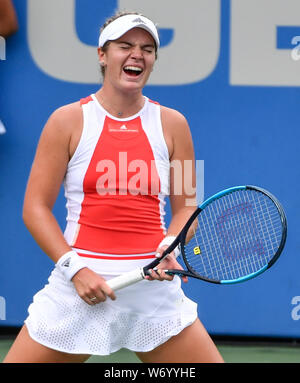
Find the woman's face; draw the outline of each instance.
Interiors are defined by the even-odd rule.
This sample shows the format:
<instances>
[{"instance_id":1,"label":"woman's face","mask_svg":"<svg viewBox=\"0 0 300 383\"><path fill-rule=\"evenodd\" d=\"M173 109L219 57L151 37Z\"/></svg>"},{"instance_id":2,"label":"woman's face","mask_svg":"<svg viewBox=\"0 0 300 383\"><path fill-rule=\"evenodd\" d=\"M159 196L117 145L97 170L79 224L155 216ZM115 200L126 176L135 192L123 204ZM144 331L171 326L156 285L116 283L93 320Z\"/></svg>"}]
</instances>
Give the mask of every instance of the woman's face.
<instances>
[{"instance_id":1,"label":"woman's face","mask_svg":"<svg viewBox=\"0 0 300 383\"><path fill-rule=\"evenodd\" d=\"M100 48L99 51L99 60L105 65L105 72L104 83L108 82L112 85L123 91L141 91L145 85L149 77L156 59L155 44L151 35L143 29L139 28L134 28L115 41L111 41L104 53Z\"/></svg>"}]
</instances>

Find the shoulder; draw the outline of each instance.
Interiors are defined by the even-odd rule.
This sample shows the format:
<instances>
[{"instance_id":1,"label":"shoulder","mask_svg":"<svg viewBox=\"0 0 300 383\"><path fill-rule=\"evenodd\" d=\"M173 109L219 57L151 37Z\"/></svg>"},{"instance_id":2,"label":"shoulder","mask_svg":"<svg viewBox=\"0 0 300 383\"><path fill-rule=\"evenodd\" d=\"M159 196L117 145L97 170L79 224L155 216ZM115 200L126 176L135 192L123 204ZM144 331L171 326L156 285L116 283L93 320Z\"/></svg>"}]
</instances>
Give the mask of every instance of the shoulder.
<instances>
[{"instance_id":1,"label":"shoulder","mask_svg":"<svg viewBox=\"0 0 300 383\"><path fill-rule=\"evenodd\" d=\"M68 154L70 158L73 152L71 146L76 144L82 131L83 119L79 100L78 102L71 103L57 108L49 117L42 131L39 142L39 147L48 150L47 148L55 148L56 151L62 150L69 153Z\"/></svg>"},{"instance_id":2,"label":"shoulder","mask_svg":"<svg viewBox=\"0 0 300 383\"><path fill-rule=\"evenodd\" d=\"M50 116L44 128L44 133L51 134L58 134L62 138L69 138L76 129L80 129L83 119L82 113L82 109L79 101L77 102L71 103L60 107L55 110Z\"/></svg>"},{"instance_id":3,"label":"shoulder","mask_svg":"<svg viewBox=\"0 0 300 383\"><path fill-rule=\"evenodd\" d=\"M193 154L193 146L192 137L189 125L187 120L185 116L180 112L174 109L163 106L161 106L161 116L162 126L165 138L169 151L170 157L171 159L182 155L187 157L187 153Z\"/></svg>"},{"instance_id":4,"label":"shoulder","mask_svg":"<svg viewBox=\"0 0 300 383\"><path fill-rule=\"evenodd\" d=\"M165 106L160 105L161 111L161 116L163 120L167 123L186 124L187 126L187 120L183 114L176 110Z\"/></svg>"},{"instance_id":5,"label":"shoulder","mask_svg":"<svg viewBox=\"0 0 300 383\"><path fill-rule=\"evenodd\" d=\"M170 137L177 139L186 138L190 135L190 130L188 122L185 116L180 112L174 109L165 106L161 106L161 119L164 132Z\"/></svg>"},{"instance_id":6,"label":"shoulder","mask_svg":"<svg viewBox=\"0 0 300 383\"><path fill-rule=\"evenodd\" d=\"M161 106L161 119L163 127L166 132L172 136L177 135L182 136L180 135L185 135L185 134L190 131L188 122L186 118L183 114L176 110L165 106Z\"/></svg>"},{"instance_id":7,"label":"shoulder","mask_svg":"<svg viewBox=\"0 0 300 383\"><path fill-rule=\"evenodd\" d=\"M82 109L78 100L77 102L71 103L60 107L53 112L50 116L48 121L50 121L54 123L59 125L62 124L66 124L68 125L73 123L81 119L82 119Z\"/></svg>"}]
</instances>

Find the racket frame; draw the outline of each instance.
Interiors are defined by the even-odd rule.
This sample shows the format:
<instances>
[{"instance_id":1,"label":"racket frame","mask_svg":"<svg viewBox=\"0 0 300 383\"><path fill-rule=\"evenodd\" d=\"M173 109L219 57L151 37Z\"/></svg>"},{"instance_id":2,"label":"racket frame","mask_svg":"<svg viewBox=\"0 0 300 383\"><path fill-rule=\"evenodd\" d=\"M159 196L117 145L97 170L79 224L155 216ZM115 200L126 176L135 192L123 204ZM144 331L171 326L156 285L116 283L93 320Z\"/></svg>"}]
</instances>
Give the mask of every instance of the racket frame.
<instances>
[{"instance_id":1,"label":"racket frame","mask_svg":"<svg viewBox=\"0 0 300 383\"><path fill-rule=\"evenodd\" d=\"M208 282L218 284L234 284L249 280L257 276L262 273L273 265L279 257L285 245L287 234L287 222L284 210L278 200L269 192L259 187L250 185L244 186L237 186L226 189L212 196L206 200L199 206L195 210L181 231L173 242L163 253L161 257L157 258L152 262L146 266L121 275L120 276L107 281L107 283L113 290L117 290L135 283L144 279L151 269L155 269L162 260L166 258L177 246L180 248L183 260L187 270L164 270L170 274L174 274L196 278ZM209 205L214 201L224 196L240 190L253 190L261 193L268 197L275 205L279 213L282 226L282 235L280 243L276 252L269 262L257 271L242 277L230 280L215 280L200 275L191 267L187 260L185 252L185 246L187 234L190 227L197 216Z\"/></svg>"},{"instance_id":2,"label":"racket frame","mask_svg":"<svg viewBox=\"0 0 300 383\"><path fill-rule=\"evenodd\" d=\"M279 257L285 245L287 234L287 220L283 208L277 199L271 193L264 189L256 186L248 185L237 186L226 189L217 193L206 200L198 207L187 222L175 241L178 242L180 247L183 261L188 271L180 270L164 270L170 274L175 274L199 279L208 282L218 284L234 284L246 281L255 277L267 270L274 264ZM188 262L185 251L186 236L191 225L197 216L209 205L216 200L226 195L227 195L240 190L253 190L261 193L268 197L275 205L279 213L282 226L282 235L280 244L276 252L269 262L260 269L255 272L251 273L239 278L228 280L216 280L202 276L193 269ZM177 246L172 243L170 247L164 252L163 257L170 253Z\"/></svg>"}]
</instances>

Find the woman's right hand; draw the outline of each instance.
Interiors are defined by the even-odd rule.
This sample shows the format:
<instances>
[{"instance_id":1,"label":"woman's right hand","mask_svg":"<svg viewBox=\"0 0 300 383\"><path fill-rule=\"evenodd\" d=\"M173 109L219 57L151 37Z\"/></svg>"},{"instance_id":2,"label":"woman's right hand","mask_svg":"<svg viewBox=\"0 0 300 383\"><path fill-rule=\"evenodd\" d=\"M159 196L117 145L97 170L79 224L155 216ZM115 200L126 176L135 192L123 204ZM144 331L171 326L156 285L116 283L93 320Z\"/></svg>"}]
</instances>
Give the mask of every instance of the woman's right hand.
<instances>
[{"instance_id":1,"label":"woman's right hand","mask_svg":"<svg viewBox=\"0 0 300 383\"><path fill-rule=\"evenodd\" d=\"M107 285L105 280L101 276L90 269L86 267L77 272L73 277L71 281L72 281L75 287L78 294L86 303L90 305L94 305L98 303L103 302L109 297L113 300L117 299L113 290Z\"/></svg>"}]
</instances>

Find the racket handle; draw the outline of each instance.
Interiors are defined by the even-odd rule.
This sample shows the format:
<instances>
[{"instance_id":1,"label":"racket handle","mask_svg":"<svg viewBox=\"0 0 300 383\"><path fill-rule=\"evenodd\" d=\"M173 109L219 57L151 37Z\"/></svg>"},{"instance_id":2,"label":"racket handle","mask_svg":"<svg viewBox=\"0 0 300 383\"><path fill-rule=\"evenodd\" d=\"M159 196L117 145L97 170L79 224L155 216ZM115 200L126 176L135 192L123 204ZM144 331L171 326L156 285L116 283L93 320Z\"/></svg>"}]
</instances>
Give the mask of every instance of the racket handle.
<instances>
[{"instance_id":1,"label":"racket handle","mask_svg":"<svg viewBox=\"0 0 300 383\"><path fill-rule=\"evenodd\" d=\"M130 285L140 281L144 279L144 275L143 268L140 268L123 274L117 277L111 279L105 282L112 288L112 290L116 291Z\"/></svg>"}]
</instances>

